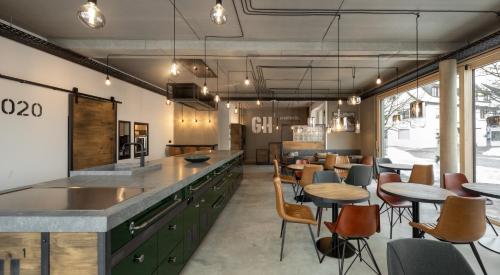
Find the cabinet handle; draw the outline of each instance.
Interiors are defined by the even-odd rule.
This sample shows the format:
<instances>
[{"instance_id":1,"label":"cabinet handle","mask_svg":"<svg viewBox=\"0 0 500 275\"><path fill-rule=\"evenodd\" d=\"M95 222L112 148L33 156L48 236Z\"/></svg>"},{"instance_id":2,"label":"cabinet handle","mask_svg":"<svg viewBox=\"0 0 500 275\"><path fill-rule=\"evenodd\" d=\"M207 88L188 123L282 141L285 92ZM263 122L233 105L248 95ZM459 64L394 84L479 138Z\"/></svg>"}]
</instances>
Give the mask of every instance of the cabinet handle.
<instances>
[{"instance_id":1,"label":"cabinet handle","mask_svg":"<svg viewBox=\"0 0 500 275\"><path fill-rule=\"evenodd\" d=\"M177 225L169 225L168 230L173 231L177 229Z\"/></svg>"},{"instance_id":2,"label":"cabinet handle","mask_svg":"<svg viewBox=\"0 0 500 275\"><path fill-rule=\"evenodd\" d=\"M205 203L205 199L201 199L201 203Z\"/></svg>"},{"instance_id":3,"label":"cabinet handle","mask_svg":"<svg viewBox=\"0 0 500 275\"><path fill-rule=\"evenodd\" d=\"M176 263L177 257L169 257L168 260L169 263Z\"/></svg>"},{"instance_id":4,"label":"cabinet handle","mask_svg":"<svg viewBox=\"0 0 500 275\"><path fill-rule=\"evenodd\" d=\"M209 182L211 181L211 179L209 176L206 181L201 184L197 187L193 188L195 187L190 186L189 189L189 190L194 192L197 191L203 187Z\"/></svg>"},{"instance_id":5,"label":"cabinet handle","mask_svg":"<svg viewBox=\"0 0 500 275\"><path fill-rule=\"evenodd\" d=\"M182 202L182 199L176 199L174 203L168 207L158 213L148 220L139 225L135 225L135 222L131 222L129 226L129 230L130 234L134 234L136 230L139 230L144 228L148 226L155 221L164 215Z\"/></svg>"},{"instance_id":6,"label":"cabinet handle","mask_svg":"<svg viewBox=\"0 0 500 275\"><path fill-rule=\"evenodd\" d=\"M145 259L145 258L144 254L139 255L141 256L134 256L134 262L139 263L143 263Z\"/></svg>"},{"instance_id":7,"label":"cabinet handle","mask_svg":"<svg viewBox=\"0 0 500 275\"><path fill-rule=\"evenodd\" d=\"M197 203L195 206L195 208L199 208L200 207L200 203Z\"/></svg>"}]
</instances>

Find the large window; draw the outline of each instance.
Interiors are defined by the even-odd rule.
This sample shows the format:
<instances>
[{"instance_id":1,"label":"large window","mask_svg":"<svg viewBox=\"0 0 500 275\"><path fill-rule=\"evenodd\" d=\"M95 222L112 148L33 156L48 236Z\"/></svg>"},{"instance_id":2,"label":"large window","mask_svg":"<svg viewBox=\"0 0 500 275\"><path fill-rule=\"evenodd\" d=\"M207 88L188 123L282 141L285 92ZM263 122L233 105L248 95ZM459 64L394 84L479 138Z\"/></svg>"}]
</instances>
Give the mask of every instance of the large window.
<instances>
[{"instance_id":1,"label":"large window","mask_svg":"<svg viewBox=\"0 0 500 275\"><path fill-rule=\"evenodd\" d=\"M417 164L433 164L435 177L435 182L439 181L439 83L438 81L419 87L418 91L415 89L398 93L384 98L381 102L381 111L382 121L381 125L382 141L382 155L391 159L394 163ZM410 104L418 99L423 103L423 117L417 120L411 117L410 112Z\"/></svg>"},{"instance_id":2,"label":"large window","mask_svg":"<svg viewBox=\"0 0 500 275\"><path fill-rule=\"evenodd\" d=\"M474 74L475 116L475 139L476 143L475 158L475 176L477 182L488 182L500 184L500 90L500 61L475 69Z\"/></svg>"}]
</instances>

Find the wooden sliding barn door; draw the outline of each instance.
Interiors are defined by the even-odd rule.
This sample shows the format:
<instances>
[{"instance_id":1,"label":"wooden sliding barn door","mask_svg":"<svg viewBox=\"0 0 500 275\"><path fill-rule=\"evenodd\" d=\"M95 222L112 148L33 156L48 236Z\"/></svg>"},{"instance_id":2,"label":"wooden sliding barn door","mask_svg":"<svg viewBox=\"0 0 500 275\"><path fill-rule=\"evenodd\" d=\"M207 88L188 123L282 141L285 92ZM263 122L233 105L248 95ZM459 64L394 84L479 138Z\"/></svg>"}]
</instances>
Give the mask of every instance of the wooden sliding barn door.
<instances>
[{"instance_id":1,"label":"wooden sliding barn door","mask_svg":"<svg viewBox=\"0 0 500 275\"><path fill-rule=\"evenodd\" d=\"M81 97L70 96L70 140L69 144L70 148L70 170L78 170L95 166L110 164L116 162L116 136L117 114L117 104L111 102L92 99Z\"/></svg>"}]
</instances>

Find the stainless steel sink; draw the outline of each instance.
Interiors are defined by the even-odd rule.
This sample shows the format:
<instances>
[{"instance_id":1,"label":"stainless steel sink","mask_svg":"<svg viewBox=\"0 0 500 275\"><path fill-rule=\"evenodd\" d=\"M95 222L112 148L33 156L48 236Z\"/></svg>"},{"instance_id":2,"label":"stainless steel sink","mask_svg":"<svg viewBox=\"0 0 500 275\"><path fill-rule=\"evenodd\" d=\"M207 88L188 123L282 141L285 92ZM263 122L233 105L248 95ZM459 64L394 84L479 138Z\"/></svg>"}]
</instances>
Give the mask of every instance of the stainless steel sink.
<instances>
[{"instance_id":1,"label":"stainless steel sink","mask_svg":"<svg viewBox=\"0 0 500 275\"><path fill-rule=\"evenodd\" d=\"M139 163L128 163L112 164L83 169L81 170L70 171L70 176L80 176L84 175L91 176L131 176L137 174L161 169L162 165L161 163L154 163L146 162L145 167L140 167Z\"/></svg>"}]
</instances>

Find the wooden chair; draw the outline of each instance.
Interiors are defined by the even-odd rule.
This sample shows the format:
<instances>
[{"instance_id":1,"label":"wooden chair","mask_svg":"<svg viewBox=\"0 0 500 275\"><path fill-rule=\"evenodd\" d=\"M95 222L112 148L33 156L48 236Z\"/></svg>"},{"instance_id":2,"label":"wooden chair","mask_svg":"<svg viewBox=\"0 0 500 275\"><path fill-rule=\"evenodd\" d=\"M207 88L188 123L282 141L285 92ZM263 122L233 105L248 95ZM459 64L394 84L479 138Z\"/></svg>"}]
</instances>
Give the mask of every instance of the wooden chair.
<instances>
[{"instance_id":1,"label":"wooden chair","mask_svg":"<svg viewBox=\"0 0 500 275\"><path fill-rule=\"evenodd\" d=\"M462 197L480 197L480 196L469 192L462 187L462 184L469 182L467 178L464 174L460 173L445 173L443 176L443 184L445 189L449 190ZM486 220L492 229L496 236L498 236L498 233L495 228L490 218L486 215ZM492 200L486 199L486 205L491 205L493 204Z\"/></svg>"},{"instance_id":2,"label":"wooden chair","mask_svg":"<svg viewBox=\"0 0 500 275\"><path fill-rule=\"evenodd\" d=\"M410 222L411 226L422 231L422 234L427 233L440 240L456 244L469 244L484 274L488 274L487 273L474 243L484 235L486 229L485 198L468 198L457 196L449 196L444 203L437 224L431 224Z\"/></svg>"},{"instance_id":3,"label":"wooden chair","mask_svg":"<svg viewBox=\"0 0 500 275\"><path fill-rule=\"evenodd\" d=\"M278 214L282 220L282 223L280 237L282 240L281 244L280 261L282 261L283 255L283 251L286 233L286 229L287 223L293 223L304 224L308 226L313 245L317 255L319 262L320 256L318 250L317 250L313 232L311 226L312 225L316 225L316 221L311 210L308 206L292 204L286 203L283 196L282 186L280 178L275 177L273 181L275 189L276 201L276 207Z\"/></svg>"},{"instance_id":4,"label":"wooden chair","mask_svg":"<svg viewBox=\"0 0 500 275\"><path fill-rule=\"evenodd\" d=\"M323 171L323 165L318 165L308 164L304 166L304 167L301 179L299 181L299 185L301 186L301 190L298 197L303 196L300 198L302 198L301 202L302 204L305 200L305 196L306 197L303 191L305 186L312 184L313 184L313 180L315 172L322 171Z\"/></svg>"},{"instance_id":5,"label":"wooden chair","mask_svg":"<svg viewBox=\"0 0 500 275\"><path fill-rule=\"evenodd\" d=\"M336 169L334 167L336 163L336 160L338 156L337 154L327 154L325 160L324 165L324 169L327 170L332 170Z\"/></svg>"},{"instance_id":6,"label":"wooden chair","mask_svg":"<svg viewBox=\"0 0 500 275\"><path fill-rule=\"evenodd\" d=\"M351 264L347 269L346 273L359 256L361 262L363 262L373 269L367 262L363 260L361 254L364 249L366 249L375 267L374 271L378 274L382 274L378 266L368 243L366 240L377 232L380 232L380 225L379 206L377 205L366 206L350 205L344 205L336 222L335 223L327 222L324 223L332 234L337 234L347 241L352 240L356 240L358 244L354 251L356 255ZM341 255L340 270L339 274L344 275L344 258L346 245L344 245L342 253L340 253L340 248L337 247L339 255ZM360 242L362 242L363 246L360 246ZM327 255L325 254L323 258Z\"/></svg>"},{"instance_id":7,"label":"wooden chair","mask_svg":"<svg viewBox=\"0 0 500 275\"><path fill-rule=\"evenodd\" d=\"M392 182L401 182L400 174L394 173L388 173L384 172L384 173L379 174L377 184L377 195L383 202L381 209L381 215L385 212L387 212L389 216L390 228L390 239L392 239L393 228L399 218L400 224L403 216L404 217L409 220L411 220L404 216L405 211L411 214L411 202L404 200L399 197L390 195L386 193L381 190L381 185ZM398 211L396 221L395 223L394 219L394 212L395 208ZM387 208L384 211L384 206ZM389 209L390 211L390 216L389 213Z\"/></svg>"},{"instance_id":8,"label":"wooden chair","mask_svg":"<svg viewBox=\"0 0 500 275\"><path fill-rule=\"evenodd\" d=\"M342 164L346 163L346 164L350 163L349 158L348 156L337 156L336 160L336 164ZM348 174L348 170L339 169L335 169L336 173L342 178L346 178Z\"/></svg>"},{"instance_id":9,"label":"wooden chair","mask_svg":"<svg viewBox=\"0 0 500 275\"><path fill-rule=\"evenodd\" d=\"M415 164L410 175L409 182L411 183L415 183L429 185L434 185L434 181L433 166L432 164L427 165L423 165Z\"/></svg>"}]
</instances>

